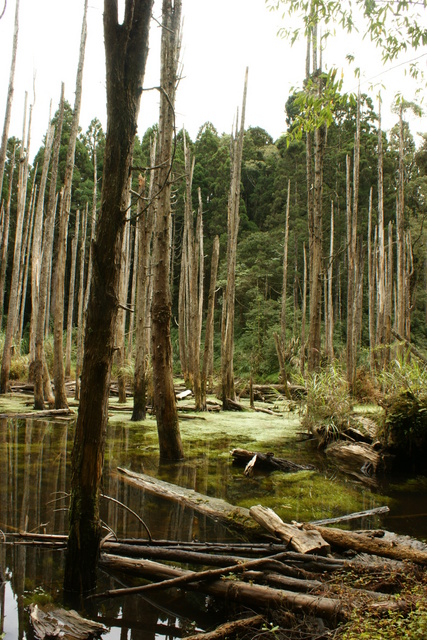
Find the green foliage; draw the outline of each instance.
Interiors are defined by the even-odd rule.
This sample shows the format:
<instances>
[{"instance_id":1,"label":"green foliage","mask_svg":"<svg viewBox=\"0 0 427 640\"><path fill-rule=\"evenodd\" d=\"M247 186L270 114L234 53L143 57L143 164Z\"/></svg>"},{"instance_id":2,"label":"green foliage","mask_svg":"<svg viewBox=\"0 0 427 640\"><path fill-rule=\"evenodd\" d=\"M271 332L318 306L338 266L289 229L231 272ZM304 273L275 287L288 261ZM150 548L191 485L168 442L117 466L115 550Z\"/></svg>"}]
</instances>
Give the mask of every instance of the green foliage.
<instances>
[{"instance_id":1,"label":"green foliage","mask_svg":"<svg viewBox=\"0 0 427 640\"><path fill-rule=\"evenodd\" d=\"M338 438L340 433L348 427L351 419L352 403L348 390L348 384L342 371L336 366L332 366L311 375L306 379L307 397L307 409L302 421L303 426L312 432L319 440L320 446L324 446L331 441Z\"/></svg>"}]
</instances>

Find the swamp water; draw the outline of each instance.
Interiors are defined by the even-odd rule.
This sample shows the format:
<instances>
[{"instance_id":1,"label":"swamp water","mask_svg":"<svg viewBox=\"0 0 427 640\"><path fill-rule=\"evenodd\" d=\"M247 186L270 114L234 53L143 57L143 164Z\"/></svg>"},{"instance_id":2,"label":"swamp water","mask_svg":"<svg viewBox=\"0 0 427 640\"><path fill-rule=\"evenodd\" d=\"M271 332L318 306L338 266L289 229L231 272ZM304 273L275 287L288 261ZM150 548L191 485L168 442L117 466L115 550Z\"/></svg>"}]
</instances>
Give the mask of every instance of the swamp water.
<instances>
[{"instance_id":1,"label":"swamp water","mask_svg":"<svg viewBox=\"0 0 427 640\"><path fill-rule=\"evenodd\" d=\"M398 533L408 534L427 540L427 478L421 477L367 487L353 480L327 464L324 456L301 438L298 413L285 413L283 418L257 413L211 414L181 419L180 425L187 460L176 464L159 464L155 419L150 417L144 423L130 423L130 412L113 412L109 422L105 460L103 493L114 500L102 500L102 520L119 537L146 537L144 527L121 503L133 510L144 520L154 539L226 541L234 538L229 531L197 515L190 509L156 498L129 484L117 471L118 466L149 474L241 506L260 504L274 508L285 521L307 521L328 518L385 505L390 506L390 515L354 521L353 528L387 528ZM8 534L21 531L62 534L67 532L67 492L70 480L70 456L74 432L74 420L13 419L0 419L0 530ZM199 593L173 590L153 593L149 597L133 596L94 602L85 615L102 623L110 629L102 638L142 640L183 637L197 630L204 630L222 622L225 613L222 605ZM0 543L0 636L10 640L33 637L27 606L31 603L57 602L60 607L64 558L63 551ZM232 466L230 450L236 447L273 453L301 464L313 464L317 470L286 474L277 472L245 478L242 467ZM110 576L100 570L98 592L136 584L128 577Z\"/></svg>"}]
</instances>

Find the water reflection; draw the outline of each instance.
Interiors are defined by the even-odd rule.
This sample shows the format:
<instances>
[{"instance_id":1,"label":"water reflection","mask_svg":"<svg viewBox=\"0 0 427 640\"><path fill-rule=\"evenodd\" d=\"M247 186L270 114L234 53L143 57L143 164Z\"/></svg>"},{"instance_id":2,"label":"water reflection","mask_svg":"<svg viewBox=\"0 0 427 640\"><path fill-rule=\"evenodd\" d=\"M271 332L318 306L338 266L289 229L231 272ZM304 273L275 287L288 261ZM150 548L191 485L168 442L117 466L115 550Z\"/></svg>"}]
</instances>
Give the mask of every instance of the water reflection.
<instances>
[{"instance_id":1,"label":"water reflection","mask_svg":"<svg viewBox=\"0 0 427 640\"><path fill-rule=\"evenodd\" d=\"M217 524L187 508L157 499L128 483L117 471L118 466L153 475L165 480L235 503L268 504L296 519L312 510L313 519L334 515L334 510L345 512L346 503L338 503L338 495L355 494L361 508L368 509L382 503L385 493L391 501L390 530L422 536L427 529L426 501L427 485L425 479L414 480L403 487L386 485L382 489L383 495L346 479L341 479L324 469L320 475L288 477L285 485L280 475L268 475L247 479L239 468L233 468L228 455L218 455L218 450L207 443L202 453L187 448L188 460L180 464L160 465L156 449L143 448L145 427L131 428L128 423L109 425L102 492L115 500L103 500L101 516L110 530L120 537L146 537L144 526L121 503L140 515L156 539L191 540L230 539L231 535L224 526ZM67 493L70 482L69 453L72 447L75 423L67 420L51 422L40 420L0 419L0 530L9 535L22 531L55 534L67 534ZM176 590L150 595L150 599L135 596L93 604L88 614L111 628L105 638L130 639L179 638L197 629L207 629L221 618L223 612L201 594ZM0 633L8 639L32 638L26 607L30 602L61 601L64 550L15 544L0 544ZM103 590L132 585L132 578L123 577L123 582L100 571L99 588ZM296 456L295 443L281 452L284 457ZM378 521L357 523L358 527L378 526ZM299 461L314 454L301 451ZM235 444L224 441L224 452Z\"/></svg>"}]
</instances>

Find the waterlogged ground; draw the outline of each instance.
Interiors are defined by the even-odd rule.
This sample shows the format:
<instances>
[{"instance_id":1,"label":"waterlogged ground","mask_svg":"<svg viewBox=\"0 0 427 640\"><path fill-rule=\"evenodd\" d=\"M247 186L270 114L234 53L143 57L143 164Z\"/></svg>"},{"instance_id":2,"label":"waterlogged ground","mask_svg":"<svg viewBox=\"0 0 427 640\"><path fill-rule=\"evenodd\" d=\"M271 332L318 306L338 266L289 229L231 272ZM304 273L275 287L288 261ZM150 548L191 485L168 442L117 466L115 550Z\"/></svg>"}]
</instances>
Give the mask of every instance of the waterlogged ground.
<instances>
[{"instance_id":1,"label":"waterlogged ground","mask_svg":"<svg viewBox=\"0 0 427 640\"><path fill-rule=\"evenodd\" d=\"M249 411L242 412L197 414L182 411L180 425L186 458L180 463L161 464L158 457L156 421L151 415L141 423L130 423L131 402L125 407L112 400L111 405L105 460L103 493L114 500L104 498L101 513L107 529L120 536L146 537L144 527L121 503L140 515L156 539L232 539L232 533L185 508L154 497L130 485L116 469L122 467L149 474L244 507L260 504L273 508L286 521L312 521L386 505L391 508L388 518L371 517L356 521L351 526L357 528L385 528L425 539L427 528L427 481L425 477L380 481L377 486L366 486L341 473L310 443L302 432L298 405L283 405L280 417ZM67 494L70 477L69 459L74 435L75 418L49 420L0 417L0 531L10 533L22 530L65 534L67 530ZM138 630L138 638L182 637L195 629L209 628L219 615L215 604L207 601L200 595L180 592L172 596L158 594L152 602L136 598L98 603L90 615L104 622L110 630L104 637L108 639L130 637ZM0 596L0 633L8 639L28 637L28 614L25 605L36 600L61 601L63 553L0 544L0 569L5 577ZM232 465L230 451L235 447L264 452L269 452L297 463L315 465L316 471L258 473L252 478L244 477L242 468ZM31 412L31 396L15 396L0 397L0 414ZM117 580L101 573L100 588L117 588Z\"/></svg>"}]
</instances>

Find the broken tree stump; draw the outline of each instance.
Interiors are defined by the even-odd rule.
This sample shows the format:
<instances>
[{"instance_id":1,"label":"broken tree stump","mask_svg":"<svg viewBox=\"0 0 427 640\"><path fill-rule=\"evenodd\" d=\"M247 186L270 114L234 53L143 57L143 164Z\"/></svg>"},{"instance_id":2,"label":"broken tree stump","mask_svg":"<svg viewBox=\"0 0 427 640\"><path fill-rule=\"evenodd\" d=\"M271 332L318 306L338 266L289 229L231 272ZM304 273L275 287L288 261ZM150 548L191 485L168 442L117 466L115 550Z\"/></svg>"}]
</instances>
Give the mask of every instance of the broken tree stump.
<instances>
[{"instance_id":1,"label":"broken tree stump","mask_svg":"<svg viewBox=\"0 0 427 640\"><path fill-rule=\"evenodd\" d=\"M259 505L250 508L250 515L262 526L268 531L276 536L299 552L304 554L309 553L326 554L330 552L330 546L323 538L321 534L313 530L303 530L297 526L284 523L280 517L271 509ZM316 535L311 534L316 533Z\"/></svg>"}]
</instances>

